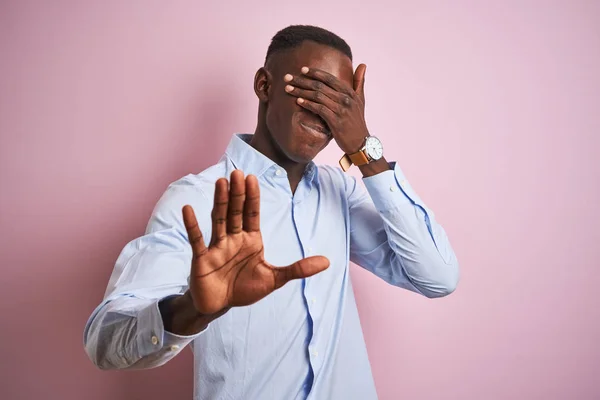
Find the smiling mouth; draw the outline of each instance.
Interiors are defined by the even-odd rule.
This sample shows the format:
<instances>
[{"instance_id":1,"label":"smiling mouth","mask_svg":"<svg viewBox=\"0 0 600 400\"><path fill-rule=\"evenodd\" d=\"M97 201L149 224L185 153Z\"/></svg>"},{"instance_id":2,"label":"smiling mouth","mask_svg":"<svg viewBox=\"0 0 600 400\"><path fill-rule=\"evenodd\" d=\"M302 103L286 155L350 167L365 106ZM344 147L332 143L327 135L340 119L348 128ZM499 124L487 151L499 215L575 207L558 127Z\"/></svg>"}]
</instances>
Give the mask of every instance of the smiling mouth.
<instances>
[{"instance_id":1,"label":"smiling mouth","mask_svg":"<svg viewBox=\"0 0 600 400\"><path fill-rule=\"evenodd\" d=\"M331 135L330 131L323 127L322 125L310 123L301 122L300 125L301 125L306 129L313 131L329 138Z\"/></svg>"}]
</instances>

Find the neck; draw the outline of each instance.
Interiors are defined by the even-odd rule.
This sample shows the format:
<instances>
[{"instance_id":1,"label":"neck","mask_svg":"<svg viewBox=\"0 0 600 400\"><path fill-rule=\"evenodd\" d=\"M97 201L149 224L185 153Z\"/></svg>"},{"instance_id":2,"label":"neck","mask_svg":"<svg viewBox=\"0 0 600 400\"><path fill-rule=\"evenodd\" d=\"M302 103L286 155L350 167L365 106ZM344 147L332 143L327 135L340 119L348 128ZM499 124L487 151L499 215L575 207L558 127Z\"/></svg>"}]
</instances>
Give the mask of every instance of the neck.
<instances>
[{"instance_id":1,"label":"neck","mask_svg":"<svg viewBox=\"0 0 600 400\"><path fill-rule=\"evenodd\" d=\"M277 144L273 139L267 127L265 122L260 120L260 119L252 139L249 144L258 151L270 159L286 171L292 192L294 193L303 175L307 165L306 163L298 163L288 158L281 150Z\"/></svg>"}]
</instances>

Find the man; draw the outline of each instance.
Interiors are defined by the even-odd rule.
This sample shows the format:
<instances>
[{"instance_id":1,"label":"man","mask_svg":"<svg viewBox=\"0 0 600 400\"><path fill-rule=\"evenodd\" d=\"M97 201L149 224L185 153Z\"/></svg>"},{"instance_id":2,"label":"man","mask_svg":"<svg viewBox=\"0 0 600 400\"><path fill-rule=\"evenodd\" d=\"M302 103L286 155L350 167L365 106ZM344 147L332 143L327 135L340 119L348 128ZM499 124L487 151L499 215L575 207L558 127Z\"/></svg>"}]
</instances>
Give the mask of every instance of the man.
<instances>
[{"instance_id":1,"label":"man","mask_svg":"<svg viewBox=\"0 0 600 400\"><path fill-rule=\"evenodd\" d=\"M375 399L376 395L349 275L349 261L355 262L391 284L434 298L452 293L458 281L458 264L444 231L406 181L398 165L384 160L381 142L370 134L364 120L364 85L366 65L359 65L354 73L351 50L346 42L331 32L312 26L290 26L274 35L263 67L256 72L254 88L259 101L258 123L254 135L235 135L219 163L199 174L187 176L169 186L153 212L145 235L127 244L118 259L103 302L93 313L85 329L85 347L90 358L101 369L137 369L157 367L170 360L187 345L192 344L195 366L195 399ZM338 167L316 166L311 160L333 139L341 150L343 169L355 163L360 168L367 191Z\"/></svg>"}]
</instances>

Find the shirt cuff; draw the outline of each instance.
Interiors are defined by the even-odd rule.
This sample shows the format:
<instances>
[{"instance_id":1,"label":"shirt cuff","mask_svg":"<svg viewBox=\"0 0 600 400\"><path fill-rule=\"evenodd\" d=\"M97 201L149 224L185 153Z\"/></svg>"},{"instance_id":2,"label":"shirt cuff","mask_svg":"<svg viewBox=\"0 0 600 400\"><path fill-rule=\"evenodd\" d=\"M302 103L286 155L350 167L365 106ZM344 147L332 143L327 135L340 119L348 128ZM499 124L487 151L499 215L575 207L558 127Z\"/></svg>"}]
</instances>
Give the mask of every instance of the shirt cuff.
<instances>
[{"instance_id":1,"label":"shirt cuff","mask_svg":"<svg viewBox=\"0 0 600 400\"><path fill-rule=\"evenodd\" d=\"M396 162L389 163L391 169L369 177L363 178L363 181L377 210L381 212L386 211L407 205L419 204L420 200L409 184L404 174Z\"/></svg>"},{"instance_id":2,"label":"shirt cuff","mask_svg":"<svg viewBox=\"0 0 600 400\"><path fill-rule=\"evenodd\" d=\"M208 329L208 327L202 331L196 334L188 336L178 335L165 330L158 305L162 299L158 299L151 304L139 312L137 319L138 326L137 333L137 342L139 354L142 358L165 349L172 351L178 351L182 349Z\"/></svg>"}]
</instances>

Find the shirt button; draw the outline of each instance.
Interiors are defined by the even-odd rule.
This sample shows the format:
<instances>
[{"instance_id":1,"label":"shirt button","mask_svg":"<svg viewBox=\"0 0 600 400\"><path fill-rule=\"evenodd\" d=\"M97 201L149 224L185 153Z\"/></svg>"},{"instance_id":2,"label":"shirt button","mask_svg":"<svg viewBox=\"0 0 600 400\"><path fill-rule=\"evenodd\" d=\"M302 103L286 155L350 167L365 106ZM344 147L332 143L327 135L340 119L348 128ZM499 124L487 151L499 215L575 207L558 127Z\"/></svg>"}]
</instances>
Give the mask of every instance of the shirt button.
<instances>
[{"instance_id":1,"label":"shirt button","mask_svg":"<svg viewBox=\"0 0 600 400\"><path fill-rule=\"evenodd\" d=\"M177 345L173 345L171 346L170 347L170 351L175 351L179 350L179 346Z\"/></svg>"},{"instance_id":2,"label":"shirt button","mask_svg":"<svg viewBox=\"0 0 600 400\"><path fill-rule=\"evenodd\" d=\"M277 176L280 176L282 173L280 169L277 169L275 173Z\"/></svg>"},{"instance_id":3,"label":"shirt button","mask_svg":"<svg viewBox=\"0 0 600 400\"><path fill-rule=\"evenodd\" d=\"M153 345L157 345L158 343L158 338L156 336L152 336L151 339L151 341Z\"/></svg>"},{"instance_id":4,"label":"shirt button","mask_svg":"<svg viewBox=\"0 0 600 400\"><path fill-rule=\"evenodd\" d=\"M313 299L312 297L311 302L313 305L316 303L316 299L314 298Z\"/></svg>"},{"instance_id":5,"label":"shirt button","mask_svg":"<svg viewBox=\"0 0 600 400\"><path fill-rule=\"evenodd\" d=\"M307 250L308 253L312 253L312 247L308 247Z\"/></svg>"},{"instance_id":6,"label":"shirt button","mask_svg":"<svg viewBox=\"0 0 600 400\"><path fill-rule=\"evenodd\" d=\"M407 180L403 180L400 182L400 186L404 188L405 187L407 182L405 181Z\"/></svg>"},{"instance_id":7,"label":"shirt button","mask_svg":"<svg viewBox=\"0 0 600 400\"><path fill-rule=\"evenodd\" d=\"M397 189L393 186L390 186L389 190L392 192L395 192L396 190Z\"/></svg>"},{"instance_id":8,"label":"shirt button","mask_svg":"<svg viewBox=\"0 0 600 400\"><path fill-rule=\"evenodd\" d=\"M316 351L313 351L313 356L316 357L318 356L318 351L314 350Z\"/></svg>"}]
</instances>

